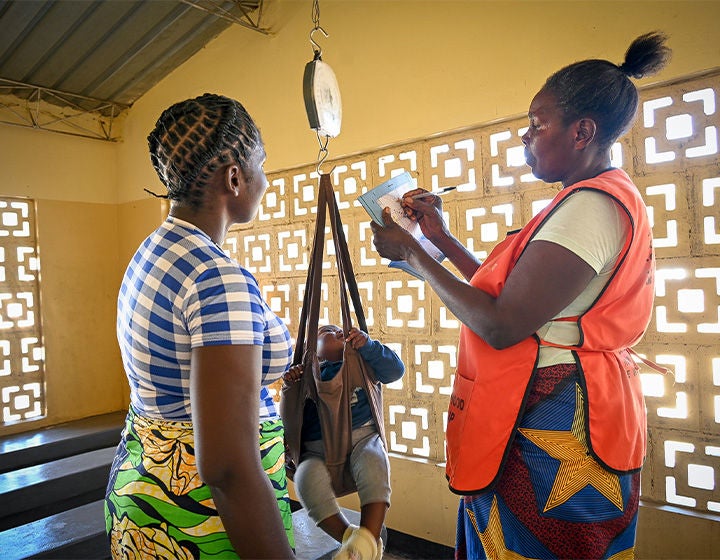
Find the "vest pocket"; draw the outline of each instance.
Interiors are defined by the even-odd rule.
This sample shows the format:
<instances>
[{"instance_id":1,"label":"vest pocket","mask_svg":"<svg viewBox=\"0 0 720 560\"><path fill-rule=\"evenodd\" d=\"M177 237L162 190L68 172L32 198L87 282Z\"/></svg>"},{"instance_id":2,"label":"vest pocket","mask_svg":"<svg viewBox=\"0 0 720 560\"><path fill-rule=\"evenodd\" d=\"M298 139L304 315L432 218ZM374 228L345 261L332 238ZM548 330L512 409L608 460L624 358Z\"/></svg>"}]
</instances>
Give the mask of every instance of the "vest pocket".
<instances>
[{"instance_id":1,"label":"vest pocket","mask_svg":"<svg viewBox=\"0 0 720 560\"><path fill-rule=\"evenodd\" d=\"M468 414L467 415L474 388L474 381L456 373L452 393L448 410L448 419L446 435L446 447L448 475L452 481L459 456L464 434L464 430Z\"/></svg>"}]
</instances>

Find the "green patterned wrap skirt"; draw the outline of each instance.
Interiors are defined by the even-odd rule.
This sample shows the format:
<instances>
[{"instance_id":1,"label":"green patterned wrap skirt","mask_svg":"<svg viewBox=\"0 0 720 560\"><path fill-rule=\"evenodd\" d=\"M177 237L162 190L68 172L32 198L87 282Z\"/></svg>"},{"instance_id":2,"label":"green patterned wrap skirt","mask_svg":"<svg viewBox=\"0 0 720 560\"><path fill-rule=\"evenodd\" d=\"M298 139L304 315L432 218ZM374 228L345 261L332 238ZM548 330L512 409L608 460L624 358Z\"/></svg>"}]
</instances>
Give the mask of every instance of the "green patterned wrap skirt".
<instances>
[{"instance_id":1,"label":"green patterned wrap skirt","mask_svg":"<svg viewBox=\"0 0 720 560\"><path fill-rule=\"evenodd\" d=\"M138 416L131 407L111 471L105 499L105 520L113 558L212 559L238 558L231 544L214 504L209 487L201 481L196 468L192 423L154 420ZM281 419L262 422L259 427L259 442L263 467L273 486L290 545L294 548L294 539L284 460L284 429Z\"/></svg>"}]
</instances>

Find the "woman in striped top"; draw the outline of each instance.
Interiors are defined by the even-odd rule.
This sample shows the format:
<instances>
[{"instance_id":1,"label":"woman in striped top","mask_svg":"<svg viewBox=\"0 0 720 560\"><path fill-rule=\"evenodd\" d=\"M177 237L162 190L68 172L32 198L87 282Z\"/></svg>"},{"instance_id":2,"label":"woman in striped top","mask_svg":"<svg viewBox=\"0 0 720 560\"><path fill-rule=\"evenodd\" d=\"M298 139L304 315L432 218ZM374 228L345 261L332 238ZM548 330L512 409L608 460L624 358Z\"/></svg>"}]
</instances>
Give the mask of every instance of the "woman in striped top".
<instances>
[{"instance_id":1,"label":"woman in striped top","mask_svg":"<svg viewBox=\"0 0 720 560\"><path fill-rule=\"evenodd\" d=\"M223 96L207 94L175 104L163 112L148 139L152 164L168 191L171 207L167 220L141 244L126 270L118 298L117 334L131 395L130 411L110 476L106 498L106 521L113 557L222 558L292 558L292 521L286 487L282 425L265 386L279 378L289 366L291 351L290 335L282 321L269 309L253 276L225 254L221 247L230 225L252 221L268 184L263 169L265 152L258 128L241 104Z\"/></svg>"}]
</instances>

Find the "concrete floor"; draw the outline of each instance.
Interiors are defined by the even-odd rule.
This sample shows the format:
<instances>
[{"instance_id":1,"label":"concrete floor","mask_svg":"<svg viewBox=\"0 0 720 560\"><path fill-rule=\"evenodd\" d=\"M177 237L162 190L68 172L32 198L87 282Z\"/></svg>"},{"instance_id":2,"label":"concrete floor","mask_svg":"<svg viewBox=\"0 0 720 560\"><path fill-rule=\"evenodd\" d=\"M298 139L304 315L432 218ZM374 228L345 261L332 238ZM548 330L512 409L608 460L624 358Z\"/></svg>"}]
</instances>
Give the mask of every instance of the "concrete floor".
<instances>
[{"instance_id":1,"label":"concrete floor","mask_svg":"<svg viewBox=\"0 0 720 560\"><path fill-rule=\"evenodd\" d=\"M293 520L296 544L296 557L300 560L330 560L339 547L339 543L316 526L314 522L308 517L304 509L293 512ZM342 508L343 513L350 522L355 524L359 524L359 513L354 511ZM393 552L386 552L382 557L387 560L398 560L411 558L407 556L397 555Z\"/></svg>"}]
</instances>

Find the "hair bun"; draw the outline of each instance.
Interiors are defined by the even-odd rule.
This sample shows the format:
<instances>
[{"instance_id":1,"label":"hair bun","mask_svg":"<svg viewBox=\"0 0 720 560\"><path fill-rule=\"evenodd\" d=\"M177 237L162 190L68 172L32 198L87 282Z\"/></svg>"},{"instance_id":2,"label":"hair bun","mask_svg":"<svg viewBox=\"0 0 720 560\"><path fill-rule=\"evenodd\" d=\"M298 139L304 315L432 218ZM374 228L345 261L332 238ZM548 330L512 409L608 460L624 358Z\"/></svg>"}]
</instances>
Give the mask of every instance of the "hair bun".
<instances>
[{"instance_id":1,"label":"hair bun","mask_svg":"<svg viewBox=\"0 0 720 560\"><path fill-rule=\"evenodd\" d=\"M662 32L655 31L639 36L632 42L625 55L625 61L619 67L621 71L629 77L637 79L654 74L661 70L667 63L671 56L672 51L664 44L668 37Z\"/></svg>"}]
</instances>

